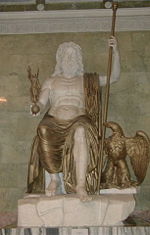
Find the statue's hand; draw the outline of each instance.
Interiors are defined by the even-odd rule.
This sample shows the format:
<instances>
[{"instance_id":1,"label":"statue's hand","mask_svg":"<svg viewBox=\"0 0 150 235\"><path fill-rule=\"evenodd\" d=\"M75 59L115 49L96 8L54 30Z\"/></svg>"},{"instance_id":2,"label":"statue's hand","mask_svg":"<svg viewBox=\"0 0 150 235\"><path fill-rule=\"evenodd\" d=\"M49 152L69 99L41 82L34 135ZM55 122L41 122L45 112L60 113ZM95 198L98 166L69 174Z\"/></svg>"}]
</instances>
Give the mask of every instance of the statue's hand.
<instances>
[{"instance_id":1,"label":"statue's hand","mask_svg":"<svg viewBox=\"0 0 150 235\"><path fill-rule=\"evenodd\" d=\"M31 115L36 116L38 116L40 113L40 106L35 103L31 105L30 106L30 111Z\"/></svg>"},{"instance_id":2,"label":"statue's hand","mask_svg":"<svg viewBox=\"0 0 150 235\"><path fill-rule=\"evenodd\" d=\"M108 41L109 48L110 47L114 48L113 49L113 51L114 53L118 51L118 44L116 38L113 36L111 36Z\"/></svg>"}]
</instances>

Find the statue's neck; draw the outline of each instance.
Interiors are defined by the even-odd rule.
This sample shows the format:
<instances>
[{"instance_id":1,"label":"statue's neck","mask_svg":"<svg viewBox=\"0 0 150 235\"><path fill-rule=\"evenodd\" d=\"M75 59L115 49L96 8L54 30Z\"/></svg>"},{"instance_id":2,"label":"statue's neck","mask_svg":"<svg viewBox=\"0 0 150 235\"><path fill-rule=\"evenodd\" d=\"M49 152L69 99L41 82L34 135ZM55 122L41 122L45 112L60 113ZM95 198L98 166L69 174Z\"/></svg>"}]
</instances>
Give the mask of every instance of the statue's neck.
<instances>
[{"instance_id":1,"label":"statue's neck","mask_svg":"<svg viewBox=\"0 0 150 235\"><path fill-rule=\"evenodd\" d=\"M78 76L77 75L76 73L63 73L62 76L67 79L72 79Z\"/></svg>"},{"instance_id":2,"label":"statue's neck","mask_svg":"<svg viewBox=\"0 0 150 235\"><path fill-rule=\"evenodd\" d=\"M81 79L81 76L77 75L79 76L75 75L72 77L68 77L64 75L61 75L61 79L64 80L64 81L70 83L68 82L73 82L80 77Z\"/></svg>"}]
</instances>

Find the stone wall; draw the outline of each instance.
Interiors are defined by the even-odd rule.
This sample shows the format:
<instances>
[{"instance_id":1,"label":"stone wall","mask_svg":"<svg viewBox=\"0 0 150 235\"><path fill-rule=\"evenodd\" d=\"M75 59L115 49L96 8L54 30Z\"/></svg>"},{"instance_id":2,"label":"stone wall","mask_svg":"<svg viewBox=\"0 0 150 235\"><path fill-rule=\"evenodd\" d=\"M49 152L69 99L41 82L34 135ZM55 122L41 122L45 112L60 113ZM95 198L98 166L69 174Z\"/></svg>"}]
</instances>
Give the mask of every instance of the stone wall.
<instances>
[{"instance_id":1,"label":"stone wall","mask_svg":"<svg viewBox=\"0 0 150 235\"><path fill-rule=\"evenodd\" d=\"M8 103L0 103L0 134L1 138L0 143L0 211L3 212L16 210L17 206L17 200L22 197L26 189L27 167L30 154L30 147L35 134L37 125L41 117L34 118L30 116L29 109L30 102L29 91L30 84L27 78L27 66L30 65L35 73L38 66L40 70L39 78L41 82L52 73L55 63L55 54L59 44L66 41L73 41L77 43L82 47L85 69L88 72L98 72L101 74L106 74L108 57L107 40L110 34L104 33L64 33L60 34L48 34L26 35L1 35L0 38L0 97L5 97ZM136 130L140 129L145 130L150 136L150 128L149 121L150 112L149 108L150 92L150 41L149 43L150 32L121 32L117 34L120 47L121 59L121 77L119 82L112 85L110 95L109 120L117 121L124 127L125 133L129 136L134 135ZM150 167L147 176L141 188L141 192L137 197L137 209L147 209L150 205L149 201L150 185L149 181L150 175Z\"/></svg>"}]
</instances>

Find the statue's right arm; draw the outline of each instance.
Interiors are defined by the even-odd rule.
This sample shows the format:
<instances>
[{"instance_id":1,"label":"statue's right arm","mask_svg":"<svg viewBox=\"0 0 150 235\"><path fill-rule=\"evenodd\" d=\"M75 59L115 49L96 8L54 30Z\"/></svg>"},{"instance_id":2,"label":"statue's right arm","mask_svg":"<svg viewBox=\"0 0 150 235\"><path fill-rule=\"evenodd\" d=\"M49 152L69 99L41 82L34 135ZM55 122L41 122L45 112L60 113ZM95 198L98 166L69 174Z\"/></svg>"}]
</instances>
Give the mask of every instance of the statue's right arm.
<instances>
[{"instance_id":1,"label":"statue's right arm","mask_svg":"<svg viewBox=\"0 0 150 235\"><path fill-rule=\"evenodd\" d=\"M110 84L111 84L118 81L120 77L120 55L119 50L118 43L115 37L113 36L112 35L108 41L109 48L110 47L112 47L112 53L113 51L112 57L113 55L112 59L113 58L112 68L110 80ZM107 83L107 76L101 76L99 77L100 83L101 86L105 86Z\"/></svg>"},{"instance_id":2,"label":"statue's right arm","mask_svg":"<svg viewBox=\"0 0 150 235\"><path fill-rule=\"evenodd\" d=\"M38 102L37 103L38 107L39 105L40 111L35 115L39 115L45 108L49 100L50 92L50 79L49 79L45 80L45 81L42 86L41 89Z\"/></svg>"}]
</instances>

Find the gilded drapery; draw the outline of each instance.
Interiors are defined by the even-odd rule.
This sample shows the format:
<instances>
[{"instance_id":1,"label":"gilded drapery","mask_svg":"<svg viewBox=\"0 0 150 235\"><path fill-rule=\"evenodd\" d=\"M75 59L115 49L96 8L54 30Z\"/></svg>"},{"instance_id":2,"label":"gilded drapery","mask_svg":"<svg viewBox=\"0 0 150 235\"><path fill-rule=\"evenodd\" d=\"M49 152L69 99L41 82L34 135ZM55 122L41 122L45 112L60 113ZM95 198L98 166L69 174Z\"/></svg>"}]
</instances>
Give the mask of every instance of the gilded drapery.
<instances>
[{"instance_id":1,"label":"gilded drapery","mask_svg":"<svg viewBox=\"0 0 150 235\"><path fill-rule=\"evenodd\" d=\"M44 169L51 173L55 173L64 172L64 178L65 188L67 192L74 192L76 183L75 168L73 154L73 141L74 133L77 127L82 126L85 130L86 137L89 156L89 162L86 175L86 188L87 192L92 194L96 192L97 188L98 176L98 162L100 134L101 127L100 126L101 121L99 108L101 107L100 102L100 96L99 79L97 74L85 74L84 77L85 108L85 114L68 121L57 120L53 117L47 114L45 115L43 119L40 123L38 128L37 135L34 140L32 148L31 157L29 165L28 180L28 193L40 193L44 191Z\"/></svg>"}]
</instances>

